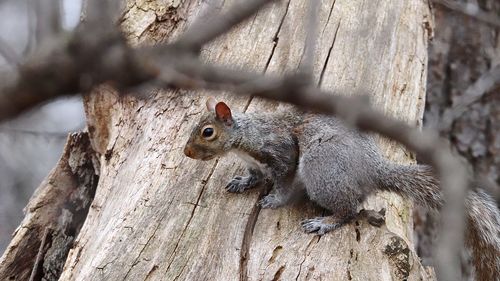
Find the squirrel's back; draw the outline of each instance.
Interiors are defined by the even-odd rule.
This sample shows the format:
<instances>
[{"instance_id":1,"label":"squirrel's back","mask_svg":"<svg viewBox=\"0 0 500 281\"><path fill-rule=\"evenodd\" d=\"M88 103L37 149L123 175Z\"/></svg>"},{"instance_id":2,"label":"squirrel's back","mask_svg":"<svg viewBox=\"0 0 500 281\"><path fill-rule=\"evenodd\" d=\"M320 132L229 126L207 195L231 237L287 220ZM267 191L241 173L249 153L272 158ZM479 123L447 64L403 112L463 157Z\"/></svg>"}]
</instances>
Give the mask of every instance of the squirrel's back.
<instances>
[{"instance_id":1,"label":"squirrel's back","mask_svg":"<svg viewBox=\"0 0 500 281\"><path fill-rule=\"evenodd\" d=\"M322 115L306 114L301 125L296 128L295 132L298 138L300 155L297 176L304 186L310 199L334 213L340 221L347 221L355 216L359 203L364 200L366 196L377 190L375 187L378 171L383 168L384 162L372 137L347 126L336 118Z\"/></svg>"},{"instance_id":2,"label":"squirrel's back","mask_svg":"<svg viewBox=\"0 0 500 281\"><path fill-rule=\"evenodd\" d=\"M411 199L417 204L425 206L431 209L440 209L444 202L438 179L429 166L423 165L403 165L391 163L382 157L373 139L369 136L346 126L340 121L332 117L317 115L306 115L298 129L298 136L300 149L299 174L305 184L310 198L322 206L338 213L342 216L351 216L358 204L369 194L377 190L394 192ZM471 252L477 280L500 280L500 211L492 198L478 187L469 192L465 202L467 221L466 243Z\"/></svg>"}]
</instances>

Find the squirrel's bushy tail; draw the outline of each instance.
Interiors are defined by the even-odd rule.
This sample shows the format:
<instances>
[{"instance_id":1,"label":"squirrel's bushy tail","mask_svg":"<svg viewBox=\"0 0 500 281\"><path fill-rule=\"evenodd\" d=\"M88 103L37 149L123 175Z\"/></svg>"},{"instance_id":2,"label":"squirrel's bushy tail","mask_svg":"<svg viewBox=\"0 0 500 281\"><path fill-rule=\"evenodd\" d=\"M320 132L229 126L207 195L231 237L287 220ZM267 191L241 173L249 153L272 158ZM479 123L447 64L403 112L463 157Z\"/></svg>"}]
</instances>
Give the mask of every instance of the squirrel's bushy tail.
<instances>
[{"instance_id":1,"label":"squirrel's bushy tail","mask_svg":"<svg viewBox=\"0 0 500 281\"><path fill-rule=\"evenodd\" d=\"M379 189L397 193L405 197L413 199L415 203L433 209L439 209L443 204L443 197L439 186L439 182L429 166L423 165L395 165L391 164L389 167L381 171Z\"/></svg>"},{"instance_id":2,"label":"squirrel's bushy tail","mask_svg":"<svg viewBox=\"0 0 500 281\"><path fill-rule=\"evenodd\" d=\"M494 200L487 194L477 187L476 189L469 192L465 202L467 221L466 243L472 254L472 258L475 269L476 280L498 280L500 273L500 212ZM444 204L442 193L439 187L439 183L429 166L421 165L392 165L391 168L381 171L380 181L378 188L382 190L394 192L414 200L415 203L434 209L438 209Z\"/></svg>"}]
</instances>

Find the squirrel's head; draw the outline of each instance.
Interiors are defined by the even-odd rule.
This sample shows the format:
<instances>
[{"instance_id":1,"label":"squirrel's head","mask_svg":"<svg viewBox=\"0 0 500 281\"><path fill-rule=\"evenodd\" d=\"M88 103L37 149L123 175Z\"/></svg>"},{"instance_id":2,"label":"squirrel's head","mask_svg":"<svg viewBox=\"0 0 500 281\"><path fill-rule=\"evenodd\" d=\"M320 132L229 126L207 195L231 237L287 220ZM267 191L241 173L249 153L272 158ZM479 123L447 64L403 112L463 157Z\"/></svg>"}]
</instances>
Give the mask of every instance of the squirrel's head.
<instances>
[{"instance_id":1,"label":"squirrel's head","mask_svg":"<svg viewBox=\"0 0 500 281\"><path fill-rule=\"evenodd\" d=\"M184 149L184 154L190 158L204 160L210 160L229 151L231 148L230 138L234 123L230 108L223 102L216 102L214 98L209 98L206 103L208 111L202 117L198 125L194 128Z\"/></svg>"}]
</instances>

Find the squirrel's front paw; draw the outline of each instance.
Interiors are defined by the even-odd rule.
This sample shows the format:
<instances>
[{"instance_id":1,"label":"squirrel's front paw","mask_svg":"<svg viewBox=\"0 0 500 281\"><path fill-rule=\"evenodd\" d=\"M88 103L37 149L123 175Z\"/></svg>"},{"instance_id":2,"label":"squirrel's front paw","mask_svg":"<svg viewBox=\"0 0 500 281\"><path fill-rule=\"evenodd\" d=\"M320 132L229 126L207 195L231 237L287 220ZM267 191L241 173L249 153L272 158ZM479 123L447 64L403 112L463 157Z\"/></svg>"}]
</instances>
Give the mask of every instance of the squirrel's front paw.
<instances>
[{"instance_id":1,"label":"squirrel's front paw","mask_svg":"<svg viewBox=\"0 0 500 281\"><path fill-rule=\"evenodd\" d=\"M259 205L264 209L268 208L273 209L275 209L282 206L283 205L282 201L279 196L278 196L275 194L270 194L266 196L259 201Z\"/></svg>"},{"instance_id":2,"label":"squirrel's front paw","mask_svg":"<svg viewBox=\"0 0 500 281\"><path fill-rule=\"evenodd\" d=\"M246 177L236 176L227 184L225 188L228 192L235 193L240 193L250 188L249 183L248 177Z\"/></svg>"}]
</instances>

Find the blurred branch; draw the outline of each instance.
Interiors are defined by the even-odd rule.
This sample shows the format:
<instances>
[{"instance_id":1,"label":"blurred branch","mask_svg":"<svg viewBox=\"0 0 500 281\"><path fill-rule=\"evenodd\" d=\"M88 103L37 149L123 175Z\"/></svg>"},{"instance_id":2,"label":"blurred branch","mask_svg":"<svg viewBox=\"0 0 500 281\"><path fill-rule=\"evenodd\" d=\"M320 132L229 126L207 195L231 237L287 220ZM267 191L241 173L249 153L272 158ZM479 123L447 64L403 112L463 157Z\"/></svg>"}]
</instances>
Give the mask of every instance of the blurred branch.
<instances>
[{"instance_id":1,"label":"blurred branch","mask_svg":"<svg viewBox=\"0 0 500 281\"><path fill-rule=\"evenodd\" d=\"M28 31L27 44L23 52L24 55L28 55L28 54L32 53L36 46L36 41L37 19L37 0L28 0L27 3L27 13L28 27Z\"/></svg>"},{"instance_id":2,"label":"blurred branch","mask_svg":"<svg viewBox=\"0 0 500 281\"><path fill-rule=\"evenodd\" d=\"M59 132L37 131L11 128L6 128L0 127L0 133L11 134L9 135L16 134L30 135L32 136L50 138L67 138L69 133L77 131L78 129Z\"/></svg>"},{"instance_id":3,"label":"blurred branch","mask_svg":"<svg viewBox=\"0 0 500 281\"><path fill-rule=\"evenodd\" d=\"M82 91L88 91L94 85L107 81L112 81L116 85L122 88L132 87L150 81L163 70L163 74L174 77L181 72L176 68L182 68L184 62L193 60L192 50L217 37L258 11L271 0L243 1L231 8L225 15L213 18L210 24L200 22L194 25L173 44L134 50L127 45L123 36L107 16L112 12L108 1L92 0L87 3L88 8L86 21L77 28L70 40L63 36L54 39L53 47L22 65L17 72L0 73L0 120L9 118L27 109L59 96L75 94ZM160 61L165 64L153 68Z\"/></svg>"},{"instance_id":4,"label":"blurred branch","mask_svg":"<svg viewBox=\"0 0 500 281\"><path fill-rule=\"evenodd\" d=\"M85 20L89 23L86 23L92 25L95 27L99 26L104 29L108 29L112 28L115 17L119 12L120 8L120 0L89 0L87 1L82 1L86 3Z\"/></svg>"},{"instance_id":5,"label":"blurred branch","mask_svg":"<svg viewBox=\"0 0 500 281\"><path fill-rule=\"evenodd\" d=\"M16 65L20 62L20 58L12 47L5 41L1 38L0 39L0 55L5 59L7 63L13 66L18 66Z\"/></svg>"},{"instance_id":6,"label":"blurred branch","mask_svg":"<svg viewBox=\"0 0 500 281\"><path fill-rule=\"evenodd\" d=\"M202 22L206 22L210 20L210 18L218 16L222 9L224 2L224 0L206 0L201 2L200 7L200 11L196 17L194 21L194 23L201 21Z\"/></svg>"},{"instance_id":7,"label":"blurred branch","mask_svg":"<svg viewBox=\"0 0 500 281\"><path fill-rule=\"evenodd\" d=\"M216 38L246 19L256 13L267 4L277 0L255 0L251 1L245 0L239 0L238 3L234 4L227 12L211 19L209 23L208 23L201 19L197 21L177 40L176 45L180 47L188 50L197 52L201 47L203 45Z\"/></svg>"},{"instance_id":8,"label":"blurred branch","mask_svg":"<svg viewBox=\"0 0 500 281\"><path fill-rule=\"evenodd\" d=\"M320 0L309 0L309 7L308 15L306 19L306 37L304 49L304 53L303 57L299 66L300 72L311 75L310 76L311 81L312 79L314 68L314 54L316 49L316 45L318 37L318 24L319 14Z\"/></svg>"},{"instance_id":9,"label":"blurred branch","mask_svg":"<svg viewBox=\"0 0 500 281\"><path fill-rule=\"evenodd\" d=\"M483 11L478 5L469 2L465 3L461 2L446 0L431 0L437 4L443 6L451 10L464 14L473 18L477 20L488 24L498 28L500 27L500 17L494 13L490 13Z\"/></svg>"},{"instance_id":10,"label":"blurred branch","mask_svg":"<svg viewBox=\"0 0 500 281\"><path fill-rule=\"evenodd\" d=\"M39 43L43 40L50 40L60 33L62 29L61 20L61 5L59 0L37 0L33 2L30 1L29 5L34 5L36 19L35 39Z\"/></svg>"}]
</instances>

